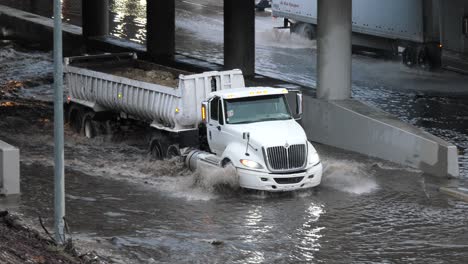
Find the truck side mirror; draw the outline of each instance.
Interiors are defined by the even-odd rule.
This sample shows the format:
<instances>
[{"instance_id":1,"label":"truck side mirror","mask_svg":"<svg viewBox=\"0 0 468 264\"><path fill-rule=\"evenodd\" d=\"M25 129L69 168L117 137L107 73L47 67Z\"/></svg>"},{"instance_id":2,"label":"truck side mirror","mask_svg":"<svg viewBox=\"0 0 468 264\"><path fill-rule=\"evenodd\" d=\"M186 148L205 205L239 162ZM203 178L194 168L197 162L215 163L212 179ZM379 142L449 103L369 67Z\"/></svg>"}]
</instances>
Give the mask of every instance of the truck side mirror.
<instances>
[{"instance_id":1,"label":"truck side mirror","mask_svg":"<svg viewBox=\"0 0 468 264\"><path fill-rule=\"evenodd\" d=\"M296 96L296 104L297 108L296 110L298 117L296 120L298 120L302 119L303 111L303 97L302 93L297 93Z\"/></svg>"},{"instance_id":2,"label":"truck side mirror","mask_svg":"<svg viewBox=\"0 0 468 264\"><path fill-rule=\"evenodd\" d=\"M250 137L250 133L249 132L245 132L244 131L243 136L244 141L245 139L249 139Z\"/></svg>"}]
</instances>

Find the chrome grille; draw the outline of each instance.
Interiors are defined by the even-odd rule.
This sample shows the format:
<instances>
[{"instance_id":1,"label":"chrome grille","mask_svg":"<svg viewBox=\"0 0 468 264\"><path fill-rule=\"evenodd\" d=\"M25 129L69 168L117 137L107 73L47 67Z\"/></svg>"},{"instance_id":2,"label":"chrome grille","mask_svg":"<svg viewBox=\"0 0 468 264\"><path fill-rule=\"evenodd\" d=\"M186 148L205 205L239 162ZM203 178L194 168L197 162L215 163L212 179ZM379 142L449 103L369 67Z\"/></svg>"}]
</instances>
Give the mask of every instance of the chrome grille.
<instances>
[{"instance_id":1,"label":"chrome grille","mask_svg":"<svg viewBox=\"0 0 468 264\"><path fill-rule=\"evenodd\" d=\"M279 184L294 184L298 183L302 181L304 177L294 177L290 178L274 178L275 182Z\"/></svg>"},{"instance_id":2,"label":"chrome grille","mask_svg":"<svg viewBox=\"0 0 468 264\"><path fill-rule=\"evenodd\" d=\"M304 167L306 162L307 155L306 144L295 144L297 145L292 145L287 148L283 146L268 147L266 151L267 163L272 171L287 171L291 170L300 169Z\"/></svg>"}]
</instances>

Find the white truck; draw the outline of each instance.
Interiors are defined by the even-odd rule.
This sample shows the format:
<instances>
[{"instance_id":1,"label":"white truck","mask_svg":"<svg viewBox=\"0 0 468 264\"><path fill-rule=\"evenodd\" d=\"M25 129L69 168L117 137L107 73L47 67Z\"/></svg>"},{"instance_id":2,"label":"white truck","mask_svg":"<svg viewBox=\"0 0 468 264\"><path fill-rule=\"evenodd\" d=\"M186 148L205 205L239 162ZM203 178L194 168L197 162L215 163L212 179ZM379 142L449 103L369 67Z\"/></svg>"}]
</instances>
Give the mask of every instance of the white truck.
<instances>
[{"instance_id":1,"label":"white truck","mask_svg":"<svg viewBox=\"0 0 468 264\"><path fill-rule=\"evenodd\" d=\"M263 87L246 88L242 72L237 70L187 75L178 70L137 60L134 54L116 54L65 58L65 78L69 93L66 106L67 120L74 129L87 137L92 137L106 130L106 123L128 123L146 126L150 135L149 139L150 153L156 158L160 159L180 154L180 149L197 148L185 154L185 163L193 170L200 166L224 167L230 164L235 167L239 180L239 185L244 188L268 191L289 191L314 187L320 184L322 175L322 164L316 150L308 140L304 131L293 117L286 95L290 94L288 90ZM297 117L302 115L302 95L298 92L295 97L296 111Z\"/></svg>"}]
</instances>

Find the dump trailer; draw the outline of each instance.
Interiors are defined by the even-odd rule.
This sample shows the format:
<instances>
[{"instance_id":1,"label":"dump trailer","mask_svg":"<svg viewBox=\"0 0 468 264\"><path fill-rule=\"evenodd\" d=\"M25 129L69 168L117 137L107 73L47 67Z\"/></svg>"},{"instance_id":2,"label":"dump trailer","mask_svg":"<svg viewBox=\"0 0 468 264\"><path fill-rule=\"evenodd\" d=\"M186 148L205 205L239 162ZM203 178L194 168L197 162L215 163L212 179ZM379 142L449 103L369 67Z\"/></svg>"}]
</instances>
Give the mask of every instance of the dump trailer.
<instances>
[{"instance_id":1,"label":"dump trailer","mask_svg":"<svg viewBox=\"0 0 468 264\"><path fill-rule=\"evenodd\" d=\"M64 68L66 85L69 92L66 105L67 121L74 130L89 138L112 130L108 126L142 126L147 127L149 151L153 157L160 159L182 154L188 167L193 170L203 167L221 168L232 165L236 170L240 186L244 188L269 191L287 191L314 187L320 184L322 175L322 165L316 150L308 140L304 131L294 117L302 115L302 95L298 93L294 94L296 108L292 112L289 106L287 96L292 95L288 90L265 87L245 87L244 78L240 70L206 72L199 74L192 74L175 69L138 60L133 53L67 57Z\"/></svg>"},{"instance_id":2,"label":"dump trailer","mask_svg":"<svg viewBox=\"0 0 468 264\"><path fill-rule=\"evenodd\" d=\"M408 66L413 66L417 65L425 69L440 65L439 4L439 0L394 0L390 1L378 0L353 0L352 16L353 48L358 49L362 47L389 52L395 55L402 54L402 62ZM272 16L285 18L285 27L290 28L291 32L297 33L309 38L315 38L317 22L317 0L272 0Z\"/></svg>"}]
</instances>

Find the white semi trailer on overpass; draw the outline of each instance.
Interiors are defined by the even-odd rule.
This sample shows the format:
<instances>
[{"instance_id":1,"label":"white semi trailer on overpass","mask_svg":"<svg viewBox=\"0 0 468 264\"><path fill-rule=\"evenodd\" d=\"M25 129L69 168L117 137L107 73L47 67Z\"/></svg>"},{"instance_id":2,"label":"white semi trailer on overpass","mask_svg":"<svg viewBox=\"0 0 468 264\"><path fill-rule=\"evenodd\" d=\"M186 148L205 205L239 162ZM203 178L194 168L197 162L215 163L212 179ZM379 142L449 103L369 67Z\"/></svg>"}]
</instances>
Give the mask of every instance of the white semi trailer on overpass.
<instances>
[{"instance_id":1,"label":"white semi trailer on overpass","mask_svg":"<svg viewBox=\"0 0 468 264\"><path fill-rule=\"evenodd\" d=\"M320 184L322 175L322 165L316 150L308 140L303 129L293 117L286 96L289 90L263 87L246 88L242 72L237 70L187 75L183 72L170 68L137 60L133 54L113 54L65 58L65 77L69 93L67 109L69 123L74 129L87 137L93 137L109 123L142 126L148 130L150 150L153 156L160 159L179 154L179 149L189 147L198 148L187 154L185 161L191 170L201 166L221 167L231 164L235 167L241 187L267 191L287 191L314 187ZM302 96L299 92L296 97L297 113L300 117L302 111Z\"/></svg>"},{"instance_id":2,"label":"white semi trailer on overpass","mask_svg":"<svg viewBox=\"0 0 468 264\"><path fill-rule=\"evenodd\" d=\"M390 1L378 0L353 0L352 15L353 44L354 48L364 47L389 52L394 55L401 54L403 63L409 66L417 65L422 68L427 69L440 64L440 53L439 12L439 0L394 0ZM315 38L317 22L317 0L272 0L272 16L285 18L285 27L290 27L291 31L309 38Z\"/></svg>"}]
</instances>

